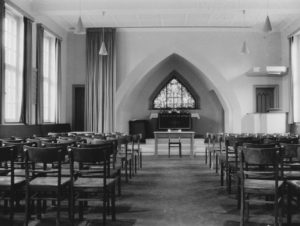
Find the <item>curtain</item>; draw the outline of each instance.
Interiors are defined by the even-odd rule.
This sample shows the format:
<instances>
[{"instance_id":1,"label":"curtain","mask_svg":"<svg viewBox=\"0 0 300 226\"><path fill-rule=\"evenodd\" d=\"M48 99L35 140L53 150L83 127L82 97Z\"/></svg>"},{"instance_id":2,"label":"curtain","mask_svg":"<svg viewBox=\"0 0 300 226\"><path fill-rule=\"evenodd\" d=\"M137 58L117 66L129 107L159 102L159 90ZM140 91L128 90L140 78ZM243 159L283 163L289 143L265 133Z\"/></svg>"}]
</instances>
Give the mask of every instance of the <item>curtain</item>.
<instances>
[{"instance_id":1,"label":"curtain","mask_svg":"<svg viewBox=\"0 0 300 226\"><path fill-rule=\"evenodd\" d=\"M106 133L114 131L114 92L115 94L114 86L116 54L115 53L115 29L111 28L104 29L87 29L86 48L86 61L87 65L86 72L86 96L85 119L85 124L86 130L96 132ZM106 56L100 56L99 51L103 38L107 49L108 55Z\"/></svg>"},{"instance_id":2,"label":"curtain","mask_svg":"<svg viewBox=\"0 0 300 226\"><path fill-rule=\"evenodd\" d=\"M290 68L290 72L289 83L290 87L289 92L289 107L288 122L289 124L293 124L294 122L294 93L293 88L294 86L293 81L293 77L292 60L292 47L294 44L294 39L295 38L291 37L289 39L289 48Z\"/></svg>"},{"instance_id":3,"label":"curtain","mask_svg":"<svg viewBox=\"0 0 300 226\"><path fill-rule=\"evenodd\" d=\"M24 49L23 56L24 54L23 73L23 87L22 104L21 111L20 122L24 122L26 124L30 123L30 118L29 118L31 99L29 93L29 92L31 85L32 65L32 21L28 18L24 17Z\"/></svg>"},{"instance_id":4,"label":"curtain","mask_svg":"<svg viewBox=\"0 0 300 226\"><path fill-rule=\"evenodd\" d=\"M42 25L43 24L37 24L37 34L36 61L37 74L36 81L36 124L41 124L43 121L43 95L42 97L43 89L43 45L44 29Z\"/></svg>"},{"instance_id":5,"label":"curtain","mask_svg":"<svg viewBox=\"0 0 300 226\"><path fill-rule=\"evenodd\" d=\"M57 100L56 113L55 122L59 124L60 118L61 103L62 87L61 81L62 83L61 74L61 40L57 38L55 40L55 44L56 62L57 80Z\"/></svg>"},{"instance_id":6,"label":"curtain","mask_svg":"<svg viewBox=\"0 0 300 226\"><path fill-rule=\"evenodd\" d=\"M299 63L300 55L300 35L294 35L291 40L291 75L292 85L291 83L292 94L291 92L293 103L292 102L293 112L293 121L297 123L298 122L300 122L300 72L300 61Z\"/></svg>"},{"instance_id":7,"label":"curtain","mask_svg":"<svg viewBox=\"0 0 300 226\"><path fill-rule=\"evenodd\" d=\"M5 56L4 49L4 43L3 45L4 39L3 41L4 27L5 9L5 2L4 0L0 0L0 44L1 42L0 49L0 96L1 94L0 102L0 123L2 123L4 119L3 118L3 114L2 116L3 110L4 96L4 92L3 87L4 89L3 82L3 78L5 69L4 66L4 54Z\"/></svg>"}]
</instances>

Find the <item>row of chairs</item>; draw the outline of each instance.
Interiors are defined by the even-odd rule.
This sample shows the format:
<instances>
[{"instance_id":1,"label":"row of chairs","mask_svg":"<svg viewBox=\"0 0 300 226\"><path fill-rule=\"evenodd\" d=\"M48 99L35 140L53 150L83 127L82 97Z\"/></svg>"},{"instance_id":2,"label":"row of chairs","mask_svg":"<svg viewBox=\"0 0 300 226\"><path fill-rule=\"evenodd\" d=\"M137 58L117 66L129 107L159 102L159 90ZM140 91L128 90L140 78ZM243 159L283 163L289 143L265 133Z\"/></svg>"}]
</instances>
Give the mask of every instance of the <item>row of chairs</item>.
<instances>
[{"instance_id":1,"label":"row of chairs","mask_svg":"<svg viewBox=\"0 0 300 226\"><path fill-rule=\"evenodd\" d=\"M224 176L225 174L227 192L231 193L232 180L235 179L238 204L237 206L241 209L241 218L240 225L243 226L248 219L249 211L249 205L255 203L265 203L274 205L274 225L281 225L282 221L282 207L285 207L288 225L291 221L291 201L294 197L292 191L299 196L300 184L300 146L298 143L298 137L284 136L268 137L268 142L260 137L254 136L223 136L213 135L215 141L211 141L217 149L207 145L207 153L211 153L214 158L214 162L217 173L220 167L220 177L221 185L224 186ZM267 197L266 199L257 199L257 195ZM288 201L285 204L284 200Z\"/></svg>"},{"instance_id":2,"label":"row of chairs","mask_svg":"<svg viewBox=\"0 0 300 226\"><path fill-rule=\"evenodd\" d=\"M41 138L34 137L26 140L17 138L1 139L2 145L0 152L1 170L0 189L3 193L2 196L6 203L9 201L10 207L10 221L13 226L14 206L24 199L26 204L26 214L25 225L28 224L32 210L36 207L37 218L41 218L41 210L45 210L47 200L52 200L57 208L56 225L60 225L60 217L61 201L67 198L69 217L74 225L74 211L75 201L78 200L79 219L83 219L83 208L87 205L87 201L95 200L95 193L98 201L102 198L103 202L103 223L105 224L107 212L112 214L112 220L115 220L115 188L117 185L119 195L121 195L121 166L124 168L126 182L142 165L142 157L139 145L140 134L132 136L119 135L118 137L111 137L105 140L96 138L91 139L87 142L80 138L72 136L56 137L52 136ZM117 165L117 159L121 163L119 168ZM88 195L91 191L93 195ZM26 194L25 199L22 198Z\"/></svg>"}]
</instances>

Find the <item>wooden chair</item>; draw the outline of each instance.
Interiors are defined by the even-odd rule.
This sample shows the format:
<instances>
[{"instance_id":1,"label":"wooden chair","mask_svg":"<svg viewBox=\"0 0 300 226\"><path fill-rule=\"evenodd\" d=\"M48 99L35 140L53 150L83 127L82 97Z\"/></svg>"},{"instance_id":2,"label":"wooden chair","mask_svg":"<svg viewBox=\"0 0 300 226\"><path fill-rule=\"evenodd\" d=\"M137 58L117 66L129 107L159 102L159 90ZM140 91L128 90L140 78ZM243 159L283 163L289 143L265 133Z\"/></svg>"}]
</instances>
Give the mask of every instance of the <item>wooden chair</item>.
<instances>
[{"instance_id":1,"label":"wooden chair","mask_svg":"<svg viewBox=\"0 0 300 226\"><path fill-rule=\"evenodd\" d=\"M282 166L280 148L243 148L240 155L241 192L241 216L240 225L244 226L246 221L248 221L250 204L272 204L274 207L274 225L277 226L282 224L282 211L281 209L283 201L283 194L284 184L282 180ZM273 198L265 199L266 196ZM265 198L259 199L262 195Z\"/></svg>"},{"instance_id":2,"label":"wooden chair","mask_svg":"<svg viewBox=\"0 0 300 226\"><path fill-rule=\"evenodd\" d=\"M74 215L73 211L75 208L75 202L78 201L79 203L79 219L82 220L83 218L83 207L88 205L87 201L100 201L102 198L102 205L103 209L102 214L103 225L107 224L106 223L106 214L110 209L109 204L111 201L111 206L112 220L115 220L115 178L109 178L109 167L110 157L113 153L113 148L111 143L107 143L94 148L71 148L69 153L70 157L71 181L71 193L72 201L71 214L72 224L74 224ZM78 163L79 169L76 170L78 176L75 180L74 171L74 163ZM91 168L91 164L100 166L100 168ZM85 168L85 163L87 165Z\"/></svg>"},{"instance_id":3,"label":"wooden chair","mask_svg":"<svg viewBox=\"0 0 300 226\"><path fill-rule=\"evenodd\" d=\"M243 148L274 148L279 147L274 143L265 144L257 143L243 143L243 146L239 148L238 153L239 156ZM237 179L237 184L236 182L237 190L237 205L238 209L240 209L241 203L241 175L239 170L236 175Z\"/></svg>"},{"instance_id":4,"label":"wooden chair","mask_svg":"<svg viewBox=\"0 0 300 226\"><path fill-rule=\"evenodd\" d=\"M25 219L25 225L28 225L31 213L33 206L30 204L35 201L37 202L37 218L40 219L41 217L41 202L47 200L55 201L56 205L56 226L60 225L60 219L61 201L64 199L69 199L70 177L63 177L61 173L61 164L64 160L63 154L63 150L59 147L34 147L24 146L25 156L25 161L26 183L26 196ZM54 169L48 166L52 166L53 164L57 164L57 168ZM38 164L44 166L38 168Z\"/></svg>"},{"instance_id":5,"label":"wooden chair","mask_svg":"<svg viewBox=\"0 0 300 226\"><path fill-rule=\"evenodd\" d=\"M178 138L172 137L171 133L168 138L168 155L169 159L170 157L171 148L178 148L179 152L179 156L182 157L182 146L180 134Z\"/></svg>"},{"instance_id":6,"label":"wooden chair","mask_svg":"<svg viewBox=\"0 0 300 226\"><path fill-rule=\"evenodd\" d=\"M119 158L121 160L122 168L124 168L125 172L125 178L126 182L128 182L130 177L131 180L132 174L132 160L133 158L132 149L128 148L128 144L131 139L131 136L126 136L126 135L124 136L119 136L117 140L118 140L118 151L117 158Z\"/></svg>"},{"instance_id":7,"label":"wooden chair","mask_svg":"<svg viewBox=\"0 0 300 226\"><path fill-rule=\"evenodd\" d=\"M300 205L299 199L300 195L300 179L299 175L300 173L300 169L298 164L300 161L300 148L298 145L292 144L294 145L291 144L287 145L289 150L290 149L289 153L293 156L294 161L292 162L293 172L292 174L289 173L284 175L286 180L287 188L288 199L287 204L287 223L288 225L292 225L292 216L295 211L293 210L298 210L298 209ZM296 166L298 167L294 168L294 164L296 162ZM291 151L290 147L291 149L292 147L293 151Z\"/></svg>"},{"instance_id":8,"label":"wooden chair","mask_svg":"<svg viewBox=\"0 0 300 226\"><path fill-rule=\"evenodd\" d=\"M142 134L134 134L136 135L132 135L132 147L131 147L133 152L134 158L134 170L136 174L137 172L137 167L142 168L142 154L140 146L140 141L142 137Z\"/></svg>"},{"instance_id":9,"label":"wooden chair","mask_svg":"<svg viewBox=\"0 0 300 226\"><path fill-rule=\"evenodd\" d=\"M106 140L100 140L96 139L98 140L92 140L92 143L90 144L81 144L76 147L85 148L100 148L104 145L102 144L112 144L113 152L113 153L110 157L110 164L108 175L108 177L116 179L117 183L118 195L121 196L121 186L122 188L121 181L121 164L117 163L117 157L116 159L117 152L117 148L118 142L116 139ZM103 166L92 166L92 169L98 168L102 168L103 170Z\"/></svg>"},{"instance_id":10,"label":"wooden chair","mask_svg":"<svg viewBox=\"0 0 300 226\"><path fill-rule=\"evenodd\" d=\"M15 177L14 170L14 162L17 157L17 149L11 146L6 146L8 147L0 147L0 163L5 165L5 167L0 169L1 174L0 179L0 186L1 200L5 200L5 203L9 202L9 208L10 218L9 216L10 221L10 225L14 225L15 200L16 201L18 201L18 197L21 197L17 194L21 192L22 192L23 185L25 184L25 178L23 177Z\"/></svg>"}]
</instances>

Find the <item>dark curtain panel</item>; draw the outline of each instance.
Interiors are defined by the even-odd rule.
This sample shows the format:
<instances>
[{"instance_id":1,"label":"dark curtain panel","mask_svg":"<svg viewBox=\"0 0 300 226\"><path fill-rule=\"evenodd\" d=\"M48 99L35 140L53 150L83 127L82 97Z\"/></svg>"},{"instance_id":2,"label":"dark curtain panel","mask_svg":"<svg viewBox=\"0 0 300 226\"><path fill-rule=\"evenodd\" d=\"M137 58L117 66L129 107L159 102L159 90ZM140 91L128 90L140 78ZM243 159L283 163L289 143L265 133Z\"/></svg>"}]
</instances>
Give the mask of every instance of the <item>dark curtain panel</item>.
<instances>
[{"instance_id":1,"label":"dark curtain panel","mask_svg":"<svg viewBox=\"0 0 300 226\"><path fill-rule=\"evenodd\" d=\"M23 123L28 124L30 121L30 114L29 116L30 108L30 96L29 89L31 86L30 81L31 83L32 69L32 21L28 18L24 17L24 53L23 74L23 89L22 104L21 111L20 122L25 122Z\"/></svg>"},{"instance_id":2,"label":"dark curtain panel","mask_svg":"<svg viewBox=\"0 0 300 226\"><path fill-rule=\"evenodd\" d=\"M56 37L55 44L56 57L57 67L57 107L55 123L59 123L61 106L62 85L61 82L62 82L61 75L61 40L57 38Z\"/></svg>"},{"instance_id":3,"label":"dark curtain panel","mask_svg":"<svg viewBox=\"0 0 300 226\"><path fill-rule=\"evenodd\" d=\"M87 29L86 50L86 58L87 62L86 75L86 109L85 107L86 130L96 132L104 132L106 133L114 131L114 95L115 91L114 89L115 65L116 59L115 48L115 29L111 28L105 28L105 30L101 29ZM107 56L100 56L99 52L103 38L103 30L104 32L104 39L108 54Z\"/></svg>"},{"instance_id":4,"label":"dark curtain panel","mask_svg":"<svg viewBox=\"0 0 300 226\"><path fill-rule=\"evenodd\" d=\"M5 57L4 48L4 39L3 41L4 35L4 27L5 9L5 2L4 0L0 0L0 40L1 45L0 46L0 92L1 96L0 101L0 122L2 125L3 119L3 111L4 95L4 91L3 78L5 70L4 65L4 55Z\"/></svg>"},{"instance_id":5,"label":"dark curtain panel","mask_svg":"<svg viewBox=\"0 0 300 226\"><path fill-rule=\"evenodd\" d=\"M42 25L43 24L37 24L37 38L36 43L37 41L36 54L36 63L37 73L36 82L37 80L36 87L36 124L41 124L43 121L43 45L44 29Z\"/></svg>"}]
</instances>

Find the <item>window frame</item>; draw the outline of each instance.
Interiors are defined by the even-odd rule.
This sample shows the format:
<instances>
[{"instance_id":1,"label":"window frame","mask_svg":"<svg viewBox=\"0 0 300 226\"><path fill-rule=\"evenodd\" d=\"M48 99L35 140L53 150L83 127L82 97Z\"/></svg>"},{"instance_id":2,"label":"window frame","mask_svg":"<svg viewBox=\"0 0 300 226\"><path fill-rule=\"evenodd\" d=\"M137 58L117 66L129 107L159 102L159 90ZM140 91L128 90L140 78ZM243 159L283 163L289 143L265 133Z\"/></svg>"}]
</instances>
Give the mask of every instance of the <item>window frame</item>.
<instances>
[{"instance_id":1,"label":"window frame","mask_svg":"<svg viewBox=\"0 0 300 226\"><path fill-rule=\"evenodd\" d=\"M43 86L43 92L42 96L43 100L43 104L42 109L43 107L42 123L45 124L53 124L57 123L57 119L58 97L57 93L58 91L58 77L57 64L56 47L55 43L56 37L52 32L46 29L44 30L43 39L43 81L41 85ZM45 52L46 54L45 47L45 40L49 40L49 47L47 52L49 53L48 58L48 73L45 73ZM49 95L45 98L45 86L45 82L47 82L47 86ZM45 110L45 101L47 98L48 107L48 111ZM49 107L53 101L55 102L54 109ZM45 115L47 111L48 116L46 119ZM50 89L55 89L55 90L51 92ZM47 74L47 77L44 76ZM50 66L53 65L55 66ZM50 115L53 114L52 116Z\"/></svg>"},{"instance_id":2,"label":"window frame","mask_svg":"<svg viewBox=\"0 0 300 226\"><path fill-rule=\"evenodd\" d=\"M4 74L2 77L3 88L2 117L2 124L24 124L25 122L21 120L22 108L25 100L23 96L24 92L23 90L25 81L24 80L23 70L24 68L24 25L23 20L24 16L20 13L11 7L5 4L5 17L3 27L4 31L3 36L3 41L4 43L3 48L6 49L5 39L6 40L5 34L6 32L5 25L6 15L11 16L15 20L17 24L16 37L16 56L15 58L16 62L16 66L6 63L6 52L4 49ZM6 112L8 107L6 97L6 75L7 77L6 71L7 69L14 72L16 76L15 91L16 89L16 103L17 109L15 109L15 114L20 113L18 117L17 114L14 119L10 120L6 117ZM20 99L17 100L18 95Z\"/></svg>"}]
</instances>

